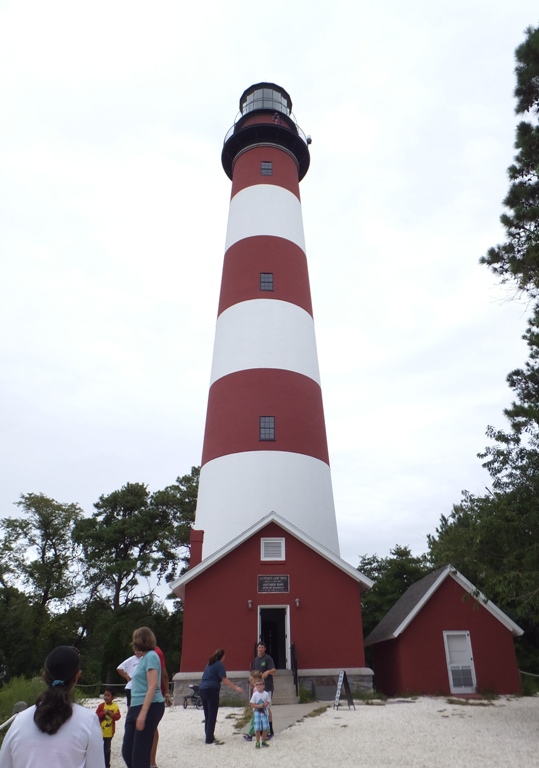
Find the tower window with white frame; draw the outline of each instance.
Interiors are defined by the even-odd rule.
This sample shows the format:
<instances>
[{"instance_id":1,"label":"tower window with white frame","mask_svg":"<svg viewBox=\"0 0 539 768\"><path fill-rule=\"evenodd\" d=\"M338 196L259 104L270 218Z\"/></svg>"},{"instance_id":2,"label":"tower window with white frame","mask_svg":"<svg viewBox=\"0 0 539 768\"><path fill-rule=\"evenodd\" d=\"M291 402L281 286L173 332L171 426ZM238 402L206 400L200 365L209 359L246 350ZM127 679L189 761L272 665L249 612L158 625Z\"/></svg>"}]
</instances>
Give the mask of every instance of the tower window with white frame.
<instances>
[{"instance_id":1,"label":"tower window with white frame","mask_svg":"<svg viewBox=\"0 0 539 768\"><path fill-rule=\"evenodd\" d=\"M281 538L261 538L261 561L285 561L285 537Z\"/></svg>"},{"instance_id":2,"label":"tower window with white frame","mask_svg":"<svg viewBox=\"0 0 539 768\"><path fill-rule=\"evenodd\" d=\"M272 176L273 174L272 161L261 161L260 166L260 171L261 175L268 176Z\"/></svg>"}]
</instances>

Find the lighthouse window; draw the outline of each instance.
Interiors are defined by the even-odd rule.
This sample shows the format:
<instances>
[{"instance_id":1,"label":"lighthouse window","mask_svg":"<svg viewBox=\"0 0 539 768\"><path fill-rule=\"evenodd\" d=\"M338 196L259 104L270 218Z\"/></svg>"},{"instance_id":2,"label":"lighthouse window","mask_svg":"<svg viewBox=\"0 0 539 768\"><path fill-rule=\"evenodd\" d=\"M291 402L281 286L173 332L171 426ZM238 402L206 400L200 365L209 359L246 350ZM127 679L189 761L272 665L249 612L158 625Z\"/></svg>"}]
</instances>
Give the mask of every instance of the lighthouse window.
<instances>
[{"instance_id":1,"label":"lighthouse window","mask_svg":"<svg viewBox=\"0 0 539 768\"><path fill-rule=\"evenodd\" d=\"M273 277L273 273L260 273L260 291L273 291L274 289Z\"/></svg>"},{"instance_id":2,"label":"lighthouse window","mask_svg":"<svg viewBox=\"0 0 539 768\"><path fill-rule=\"evenodd\" d=\"M271 416L259 416L259 439L262 441L275 441L275 417Z\"/></svg>"},{"instance_id":3,"label":"lighthouse window","mask_svg":"<svg viewBox=\"0 0 539 768\"><path fill-rule=\"evenodd\" d=\"M260 169L261 175L268 176L272 176L272 162L270 161L261 161L261 167Z\"/></svg>"}]
</instances>

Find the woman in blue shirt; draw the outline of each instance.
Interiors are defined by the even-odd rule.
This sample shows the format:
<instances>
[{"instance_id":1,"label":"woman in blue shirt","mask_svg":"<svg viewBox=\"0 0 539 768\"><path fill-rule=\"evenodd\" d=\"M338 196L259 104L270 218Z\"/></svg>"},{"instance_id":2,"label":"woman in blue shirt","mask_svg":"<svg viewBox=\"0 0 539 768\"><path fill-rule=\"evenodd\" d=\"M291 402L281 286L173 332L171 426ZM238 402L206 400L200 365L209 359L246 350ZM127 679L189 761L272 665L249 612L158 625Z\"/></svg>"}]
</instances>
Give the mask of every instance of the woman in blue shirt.
<instances>
[{"instance_id":1,"label":"woman in blue shirt","mask_svg":"<svg viewBox=\"0 0 539 768\"><path fill-rule=\"evenodd\" d=\"M244 693L241 687L234 684L226 677L226 671L222 661L226 652L222 649L218 649L210 658L203 673L202 679L199 687L199 691L203 706L205 718L205 744L221 744L224 743L215 739L214 733L219 705L219 698L221 683L223 683L232 689L239 693Z\"/></svg>"},{"instance_id":2,"label":"woman in blue shirt","mask_svg":"<svg viewBox=\"0 0 539 768\"><path fill-rule=\"evenodd\" d=\"M122 752L122 756L128 768L148 768L150 764L150 756L155 732L164 713L164 699L161 689L161 663L159 657L155 651L156 641L154 633L147 627L140 627L133 632L132 646L135 653L139 651L143 654L132 679L131 698L131 705L126 716Z\"/></svg>"}]
</instances>

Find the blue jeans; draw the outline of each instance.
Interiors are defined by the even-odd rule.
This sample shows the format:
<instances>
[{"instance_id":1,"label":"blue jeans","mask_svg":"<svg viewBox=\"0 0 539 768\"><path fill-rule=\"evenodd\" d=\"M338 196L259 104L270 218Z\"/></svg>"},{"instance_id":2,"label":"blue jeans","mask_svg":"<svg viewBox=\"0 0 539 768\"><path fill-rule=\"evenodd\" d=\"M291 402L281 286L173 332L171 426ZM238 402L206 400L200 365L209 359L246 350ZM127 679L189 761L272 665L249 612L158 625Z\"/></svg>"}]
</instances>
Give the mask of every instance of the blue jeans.
<instances>
[{"instance_id":1,"label":"blue jeans","mask_svg":"<svg viewBox=\"0 0 539 768\"><path fill-rule=\"evenodd\" d=\"M218 688L207 688L199 690L200 696L202 701L205 718L205 740L206 744L211 744L214 740L214 733L219 705L219 696L220 692Z\"/></svg>"},{"instance_id":2,"label":"blue jeans","mask_svg":"<svg viewBox=\"0 0 539 768\"><path fill-rule=\"evenodd\" d=\"M141 705L130 707L126 716L122 749L122 756L128 768L150 768L150 756L155 732L164 713L164 702L151 703L146 716L145 726L142 731L136 730L136 720L141 710Z\"/></svg>"}]
</instances>

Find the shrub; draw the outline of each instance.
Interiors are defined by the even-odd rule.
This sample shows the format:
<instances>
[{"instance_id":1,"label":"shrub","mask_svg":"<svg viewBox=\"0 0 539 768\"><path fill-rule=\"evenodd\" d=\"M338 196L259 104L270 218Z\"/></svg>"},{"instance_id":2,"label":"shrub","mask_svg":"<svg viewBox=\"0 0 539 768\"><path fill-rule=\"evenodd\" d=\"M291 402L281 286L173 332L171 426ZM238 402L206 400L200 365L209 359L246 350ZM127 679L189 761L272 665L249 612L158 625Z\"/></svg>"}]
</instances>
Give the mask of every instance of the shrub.
<instances>
[{"instance_id":1,"label":"shrub","mask_svg":"<svg viewBox=\"0 0 539 768\"><path fill-rule=\"evenodd\" d=\"M16 677L12 679L0 689L0 725L6 722L13 715L13 707L17 702L24 701L29 706L33 705L38 696L42 691L44 687L43 679L38 678L28 679L20 677ZM0 730L0 742L1 742L8 729Z\"/></svg>"},{"instance_id":2,"label":"shrub","mask_svg":"<svg viewBox=\"0 0 539 768\"><path fill-rule=\"evenodd\" d=\"M523 674L521 675L522 695L525 696L536 696L539 692L539 677L533 676Z\"/></svg>"}]
</instances>

